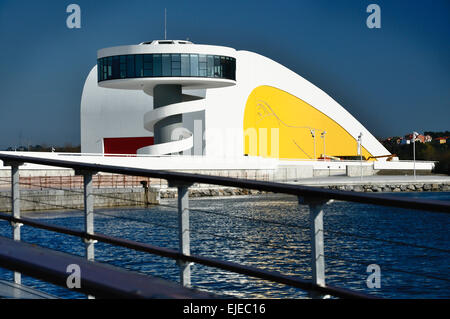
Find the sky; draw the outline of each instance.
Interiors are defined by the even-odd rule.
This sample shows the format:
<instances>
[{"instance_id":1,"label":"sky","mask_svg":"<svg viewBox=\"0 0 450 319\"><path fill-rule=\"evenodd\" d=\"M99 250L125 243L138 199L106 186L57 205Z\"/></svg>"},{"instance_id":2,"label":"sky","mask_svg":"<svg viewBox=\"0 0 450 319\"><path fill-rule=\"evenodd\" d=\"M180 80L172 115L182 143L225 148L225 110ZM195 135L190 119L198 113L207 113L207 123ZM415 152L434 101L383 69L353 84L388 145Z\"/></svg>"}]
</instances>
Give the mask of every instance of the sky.
<instances>
[{"instance_id":1,"label":"sky","mask_svg":"<svg viewBox=\"0 0 450 319\"><path fill-rule=\"evenodd\" d=\"M89 72L96 63L96 50L112 46L133 44L164 38L164 9L167 8L167 39L191 40L198 44L221 45L256 52L284 65L323 90L346 109L377 137L399 136L414 131L444 131L450 129L450 0L387 1L375 0L287 0L170 1L132 0L123 1L53 0L0 0L0 150L10 146L43 144L61 146L68 143L80 145L80 105L83 86ZM73 2L81 7L81 29L68 29L66 8ZM366 7L373 3L378 4L381 11L381 28L368 28Z\"/></svg>"}]
</instances>

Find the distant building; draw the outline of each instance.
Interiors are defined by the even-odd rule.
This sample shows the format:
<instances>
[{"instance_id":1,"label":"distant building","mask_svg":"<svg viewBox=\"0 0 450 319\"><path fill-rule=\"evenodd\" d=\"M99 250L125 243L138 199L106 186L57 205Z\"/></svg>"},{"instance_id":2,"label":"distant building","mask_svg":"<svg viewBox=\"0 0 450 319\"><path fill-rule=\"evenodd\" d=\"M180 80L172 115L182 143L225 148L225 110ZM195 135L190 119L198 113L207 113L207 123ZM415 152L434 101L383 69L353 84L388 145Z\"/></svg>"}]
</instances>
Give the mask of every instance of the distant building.
<instances>
[{"instance_id":1,"label":"distant building","mask_svg":"<svg viewBox=\"0 0 450 319\"><path fill-rule=\"evenodd\" d=\"M425 143L426 141L426 137L424 135L419 134L416 138L416 142ZM412 142L413 138L413 134L412 133L410 134L405 135L404 139L407 140L406 144L410 144Z\"/></svg>"},{"instance_id":2,"label":"distant building","mask_svg":"<svg viewBox=\"0 0 450 319\"><path fill-rule=\"evenodd\" d=\"M440 144L446 144L447 140L448 137L439 137L434 139L435 141L439 141Z\"/></svg>"}]
</instances>

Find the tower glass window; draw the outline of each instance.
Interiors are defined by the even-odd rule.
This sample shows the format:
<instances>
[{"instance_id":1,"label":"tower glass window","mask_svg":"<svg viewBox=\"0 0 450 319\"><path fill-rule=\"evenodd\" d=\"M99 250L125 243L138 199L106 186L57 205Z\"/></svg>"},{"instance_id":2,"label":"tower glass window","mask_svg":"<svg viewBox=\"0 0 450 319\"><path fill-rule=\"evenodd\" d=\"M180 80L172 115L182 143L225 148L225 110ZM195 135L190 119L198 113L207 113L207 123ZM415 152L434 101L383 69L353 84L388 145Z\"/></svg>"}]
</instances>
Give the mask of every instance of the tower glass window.
<instances>
[{"instance_id":1,"label":"tower glass window","mask_svg":"<svg viewBox=\"0 0 450 319\"><path fill-rule=\"evenodd\" d=\"M207 77L214 77L214 56L210 55L208 55L207 58Z\"/></svg>"},{"instance_id":2,"label":"tower glass window","mask_svg":"<svg viewBox=\"0 0 450 319\"><path fill-rule=\"evenodd\" d=\"M190 54L190 76L197 77L199 76L198 71L199 71L198 56L197 54Z\"/></svg>"},{"instance_id":3,"label":"tower glass window","mask_svg":"<svg viewBox=\"0 0 450 319\"><path fill-rule=\"evenodd\" d=\"M152 55L142 55L143 57L144 65L143 63L144 73L143 77L149 77L153 76L153 59Z\"/></svg>"},{"instance_id":4,"label":"tower glass window","mask_svg":"<svg viewBox=\"0 0 450 319\"><path fill-rule=\"evenodd\" d=\"M190 76L190 59L188 54L181 54L181 76Z\"/></svg>"},{"instance_id":5,"label":"tower glass window","mask_svg":"<svg viewBox=\"0 0 450 319\"><path fill-rule=\"evenodd\" d=\"M136 76L137 77L142 77L143 75L143 56L141 55L136 55L135 58Z\"/></svg>"},{"instance_id":6,"label":"tower glass window","mask_svg":"<svg viewBox=\"0 0 450 319\"><path fill-rule=\"evenodd\" d=\"M112 72L112 79L113 77L115 79L120 78L120 58L119 56L115 56L113 57Z\"/></svg>"},{"instance_id":7,"label":"tower glass window","mask_svg":"<svg viewBox=\"0 0 450 319\"><path fill-rule=\"evenodd\" d=\"M171 55L169 54L162 54L162 76L166 77L171 76L172 67L171 62L172 62Z\"/></svg>"},{"instance_id":8,"label":"tower glass window","mask_svg":"<svg viewBox=\"0 0 450 319\"><path fill-rule=\"evenodd\" d=\"M172 76L181 76L181 58L180 54L171 54L172 68Z\"/></svg>"},{"instance_id":9,"label":"tower glass window","mask_svg":"<svg viewBox=\"0 0 450 319\"><path fill-rule=\"evenodd\" d=\"M153 57L153 76L157 77L161 77L162 75L162 58L160 54L154 54Z\"/></svg>"},{"instance_id":10,"label":"tower glass window","mask_svg":"<svg viewBox=\"0 0 450 319\"><path fill-rule=\"evenodd\" d=\"M120 56L120 78L126 78L127 63L126 56ZM106 79L107 78L103 79L106 80Z\"/></svg>"},{"instance_id":11,"label":"tower glass window","mask_svg":"<svg viewBox=\"0 0 450 319\"><path fill-rule=\"evenodd\" d=\"M199 55L199 76L202 77L206 77L207 75L207 59L206 55Z\"/></svg>"},{"instance_id":12,"label":"tower glass window","mask_svg":"<svg viewBox=\"0 0 450 319\"><path fill-rule=\"evenodd\" d=\"M135 56L133 55L128 55L127 58L127 76L128 78L135 77Z\"/></svg>"},{"instance_id":13,"label":"tower glass window","mask_svg":"<svg viewBox=\"0 0 450 319\"><path fill-rule=\"evenodd\" d=\"M196 77L219 78L235 80L236 66L236 58L221 56L198 54L138 54L134 55L125 55L105 57L97 60L97 68L98 82L102 81L127 78L150 77Z\"/></svg>"}]
</instances>

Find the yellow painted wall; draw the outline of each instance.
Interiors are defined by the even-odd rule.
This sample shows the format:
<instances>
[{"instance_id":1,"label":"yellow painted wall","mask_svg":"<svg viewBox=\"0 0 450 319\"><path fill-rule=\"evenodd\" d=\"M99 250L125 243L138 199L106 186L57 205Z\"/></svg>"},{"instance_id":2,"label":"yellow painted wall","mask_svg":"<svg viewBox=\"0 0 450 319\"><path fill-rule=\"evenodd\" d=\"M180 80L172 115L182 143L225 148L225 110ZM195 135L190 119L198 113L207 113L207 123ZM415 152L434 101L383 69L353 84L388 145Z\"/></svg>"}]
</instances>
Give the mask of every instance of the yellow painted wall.
<instances>
[{"instance_id":1,"label":"yellow painted wall","mask_svg":"<svg viewBox=\"0 0 450 319\"><path fill-rule=\"evenodd\" d=\"M310 130L315 128L316 142L316 159L324 153L324 144L320 134L325 130L325 155L330 156L357 156L357 141L337 123L304 101L282 90L268 86L259 86L252 91L247 100L244 115L244 153L253 156L271 157L285 159L314 159L314 141ZM275 146L271 147L272 143L279 139L278 155ZM363 156L367 158L371 155L363 146Z\"/></svg>"}]
</instances>

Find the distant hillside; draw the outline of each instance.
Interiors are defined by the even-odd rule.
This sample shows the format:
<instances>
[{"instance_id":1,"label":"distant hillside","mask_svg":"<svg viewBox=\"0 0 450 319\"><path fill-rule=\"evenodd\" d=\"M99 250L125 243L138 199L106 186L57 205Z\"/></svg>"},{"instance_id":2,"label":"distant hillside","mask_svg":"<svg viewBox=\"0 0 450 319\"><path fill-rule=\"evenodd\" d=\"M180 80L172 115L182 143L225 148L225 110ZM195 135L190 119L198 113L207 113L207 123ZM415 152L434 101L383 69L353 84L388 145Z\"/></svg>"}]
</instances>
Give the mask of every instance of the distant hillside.
<instances>
[{"instance_id":1,"label":"distant hillside","mask_svg":"<svg viewBox=\"0 0 450 319\"><path fill-rule=\"evenodd\" d=\"M443 137L450 136L450 131L440 132L426 132L428 131L424 132L424 135L429 135L434 139L439 137Z\"/></svg>"}]
</instances>

